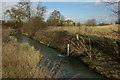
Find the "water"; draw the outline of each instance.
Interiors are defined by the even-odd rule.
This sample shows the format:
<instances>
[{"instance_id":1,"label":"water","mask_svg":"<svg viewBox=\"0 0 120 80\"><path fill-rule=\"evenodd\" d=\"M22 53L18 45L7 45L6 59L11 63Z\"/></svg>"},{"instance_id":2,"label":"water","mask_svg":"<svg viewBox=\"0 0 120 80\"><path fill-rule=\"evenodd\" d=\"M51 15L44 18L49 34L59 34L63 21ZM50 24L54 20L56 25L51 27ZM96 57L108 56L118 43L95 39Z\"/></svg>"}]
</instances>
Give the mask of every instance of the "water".
<instances>
[{"instance_id":1,"label":"water","mask_svg":"<svg viewBox=\"0 0 120 80\"><path fill-rule=\"evenodd\" d=\"M42 65L46 65L45 63L49 62L50 61L52 62L51 65L55 63L57 63L61 66L63 66L62 72L60 74L62 75L59 77L66 78L70 78L77 74L78 74L80 75L76 77L79 78L102 78L102 80L103 80L103 77L99 74L94 71L84 64L79 60L76 60L78 59L68 57L61 54L57 51L54 49L53 49L41 44L37 41L26 36L19 34L15 34L12 36L14 36L19 40L17 41L22 43L25 42L30 44L28 45L31 45L35 47L35 49L40 50L40 51L44 56L44 58L40 64ZM65 72L69 74L63 75L63 72L64 74Z\"/></svg>"}]
</instances>

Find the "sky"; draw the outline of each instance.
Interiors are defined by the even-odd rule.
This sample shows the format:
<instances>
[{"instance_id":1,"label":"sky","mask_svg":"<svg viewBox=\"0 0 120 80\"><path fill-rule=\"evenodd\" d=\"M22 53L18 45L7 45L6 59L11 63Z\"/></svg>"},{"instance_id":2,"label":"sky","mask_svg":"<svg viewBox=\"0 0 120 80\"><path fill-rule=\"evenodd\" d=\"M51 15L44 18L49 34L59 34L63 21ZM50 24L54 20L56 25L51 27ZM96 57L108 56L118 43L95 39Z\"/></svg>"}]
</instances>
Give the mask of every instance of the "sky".
<instances>
[{"instance_id":1,"label":"sky","mask_svg":"<svg viewBox=\"0 0 120 80\"><path fill-rule=\"evenodd\" d=\"M120 1L120 0L31 0L29 1L35 2L42 2L40 1L45 2L99 2L103 1L112 2L116 2ZM20 0L0 0L0 2L19 2ZM21 0L23 1L27 1L29 0Z\"/></svg>"},{"instance_id":2,"label":"sky","mask_svg":"<svg viewBox=\"0 0 120 80\"><path fill-rule=\"evenodd\" d=\"M110 23L115 21L115 17L113 16L111 11L107 8L105 4L103 4L95 2L44 2L41 4L47 7L47 12L45 16L46 20L47 18L53 10L57 10L61 12L61 13L65 18L66 19L70 19L76 22L84 23L85 22L89 19L91 19L95 18L97 21L97 22L101 23L99 22L108 22L106 23L110 22ZM13 6L17 4L16 2L2 2L2 10L0 10L0 13L2 13L6 10L11 8ZM1 15L0 18L1 19L2 19ZM34 4L33 7L34 9Z\"/></svg>"},{"instance_id":3,"label":"sky","mask_svg":"<svg viewBox=\"0 0 120 80\"><path fill-rule=\"evenodd\" d=\"M62 13L65 17L65 19L71 19L77 22L79 22L84 23L86 20L95 18L97 21L98 22L102 21L107 22L113 22L113 20L114 16L112 16L112 12L107 8L105 4L97 4L94 2L47 2L42 4L45 5L50 13L51 12L54 10L57 10L61 12L61 15Z\"/></svg>"}]
</instances>

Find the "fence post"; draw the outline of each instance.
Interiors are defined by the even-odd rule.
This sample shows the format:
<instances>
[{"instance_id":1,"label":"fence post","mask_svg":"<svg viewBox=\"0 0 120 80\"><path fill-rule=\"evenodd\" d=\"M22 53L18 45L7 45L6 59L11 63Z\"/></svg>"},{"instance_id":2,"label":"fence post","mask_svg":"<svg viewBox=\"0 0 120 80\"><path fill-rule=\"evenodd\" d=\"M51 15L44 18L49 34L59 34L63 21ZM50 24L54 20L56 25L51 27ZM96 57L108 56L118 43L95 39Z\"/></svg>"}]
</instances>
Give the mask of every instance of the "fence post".
<instances>
[{"instance_id":1,"label":"fence post","mask_svg":"<svg viewBox=\"0 0 120 80\"><path fill-rule=\"evenodd\" d=\"M67 44L67 56L69 56L69 52L70 46L71 45Z\"/></svg>"},{"instance_id":2,"label":"fence post","mask_svg":"<svg viewBox=\"0 0 120 80\"><path fill-rule=\"evenodd\" d=\"M76 34L77 40L79 40L79 38L78 34Z\"/></svg>"}]
</instances>

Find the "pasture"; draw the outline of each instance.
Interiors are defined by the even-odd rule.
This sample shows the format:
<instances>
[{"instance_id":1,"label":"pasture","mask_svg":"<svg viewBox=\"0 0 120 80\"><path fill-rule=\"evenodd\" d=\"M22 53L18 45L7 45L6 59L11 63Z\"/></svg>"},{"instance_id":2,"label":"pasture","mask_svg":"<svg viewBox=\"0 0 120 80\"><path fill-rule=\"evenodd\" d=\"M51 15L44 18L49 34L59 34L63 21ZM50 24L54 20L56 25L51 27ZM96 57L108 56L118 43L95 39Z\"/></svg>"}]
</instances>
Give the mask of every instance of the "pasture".
<instances>
[{"instance_id":1,"label":"pasture","mask_svg":"<svg viewBox=\"0 0 120 80\"><path fill-rule=\"evenodd\" d=\"M50 26L48 30L49 31L67 31L73 34L77 34L78 32L78 34L91 35L102 37L111 38L115 39L119 39L120 27L120 25L108 25L106 26L94 26L96 27L88 26L90 27L84 26L79 26L81 27L77 26L69 26L61 27L55 26L57 27L52 27Z\"/></svg>"}]
</instances>

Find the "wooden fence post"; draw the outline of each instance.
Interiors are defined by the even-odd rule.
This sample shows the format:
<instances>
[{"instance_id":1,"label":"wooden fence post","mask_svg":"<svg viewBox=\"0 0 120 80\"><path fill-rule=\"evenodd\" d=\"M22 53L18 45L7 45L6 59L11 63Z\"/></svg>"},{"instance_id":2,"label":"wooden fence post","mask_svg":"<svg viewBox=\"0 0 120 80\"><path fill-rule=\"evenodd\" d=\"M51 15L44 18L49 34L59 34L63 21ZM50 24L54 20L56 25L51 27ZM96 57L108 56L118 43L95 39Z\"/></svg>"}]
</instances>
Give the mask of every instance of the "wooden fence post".
<instances>
[{"instance_id":1,"label":"wooden fence post","mask_svg":"<svg viewBox=\"0 0 120 80\"><path fill-rule=\"evenodd\" d=\"M69 56L69 52L70 46L71 45L67 44L67 56Z\"/></svg>"},{"instance_id":2,"label":"wooden fence post","mask_svg":"<svg viewBox=\"0 0 120 80\"><path fill-rule=\"evenodd\" d=\"M76 34L77 40L79 40L79 38L78 34Z\"/></svg>"}]
</instances>

